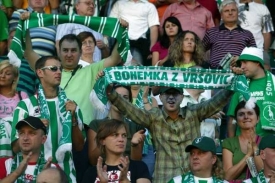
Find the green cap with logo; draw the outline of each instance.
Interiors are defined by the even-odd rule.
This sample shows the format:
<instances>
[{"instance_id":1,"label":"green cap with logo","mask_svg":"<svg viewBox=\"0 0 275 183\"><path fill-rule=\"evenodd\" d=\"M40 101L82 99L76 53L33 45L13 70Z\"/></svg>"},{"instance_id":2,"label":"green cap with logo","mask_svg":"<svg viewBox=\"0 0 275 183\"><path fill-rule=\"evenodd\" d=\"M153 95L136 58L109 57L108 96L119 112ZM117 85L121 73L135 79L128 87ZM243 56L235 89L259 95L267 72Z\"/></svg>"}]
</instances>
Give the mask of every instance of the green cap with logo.
<instances>
[{"instance_id":1,"label":"green cap with logo","mask_svg":"<svg viewBox=\"0 0 275 183\"><path fill-rule=\"evenodd\" d=\"M205 136L201 137L199 137L194 140L193 141L191 145L189 145L185 148L185 152L189 152L193 149L195 149L193 148L199 149L206 152L209 151L213 153L214 154L216 154L216 147L215 143L213 139Z\"/></svg>"},{"instance_id":2,"label":"green cap with logo","mask_svg":"<svg viewBox=\"0 0 275 183\"><path fill-rule=\"evenodd\" d=\"M264 150L266 148L275 148L275 134L272 134L262 137L259 145L259 150Z\"/></svg>"}]
</instances>

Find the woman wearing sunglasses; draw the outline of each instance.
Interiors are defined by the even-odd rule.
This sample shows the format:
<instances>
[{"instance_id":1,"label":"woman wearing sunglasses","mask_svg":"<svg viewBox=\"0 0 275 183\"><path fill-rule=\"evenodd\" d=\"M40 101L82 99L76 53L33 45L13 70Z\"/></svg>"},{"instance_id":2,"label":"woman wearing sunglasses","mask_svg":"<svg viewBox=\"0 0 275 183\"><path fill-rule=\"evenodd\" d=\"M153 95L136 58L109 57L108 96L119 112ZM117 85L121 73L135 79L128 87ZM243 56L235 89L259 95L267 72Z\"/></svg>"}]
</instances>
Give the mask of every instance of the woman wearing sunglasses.
<instances>
[{"instance_id":1,"label":"woman wearing sunglasses","mask_svg":"<svg viewBox=\"0 0 275 183\"><path fill-rule=\"evenodd\" d=\"M85 174L82 183L100 182L104 182L139 183L150 183L149 172L147 167L145 163L140 161L129 160L128 156L124 156L127 140L128 133L128 129L127 124L121 121L114 119L110 119L102 122L99 127L95 140L98 146L103 154L104 158L98 156L97 166L93 166L88 169Z\"/></svg>"}]
</instances>

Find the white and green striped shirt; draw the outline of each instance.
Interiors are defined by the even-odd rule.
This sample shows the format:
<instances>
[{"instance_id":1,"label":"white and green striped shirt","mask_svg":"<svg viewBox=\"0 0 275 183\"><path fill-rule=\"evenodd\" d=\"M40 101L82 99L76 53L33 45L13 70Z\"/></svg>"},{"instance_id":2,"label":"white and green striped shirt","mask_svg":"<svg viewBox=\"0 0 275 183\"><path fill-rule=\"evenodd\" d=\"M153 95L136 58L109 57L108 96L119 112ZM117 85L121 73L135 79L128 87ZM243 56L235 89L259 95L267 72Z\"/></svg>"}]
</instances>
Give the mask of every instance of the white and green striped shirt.
<instances>
[{"instance_id":1,"label":"white and green striped shirt","mask_svg":"<svg viewBox=\"0 0 275 183\"><path fill-rule=\"evenodd\" d=\"M59 141L62 135L62 122L66 116L61 115L65 113L65 107L59 108L58 99L57 97L53 99L47 99L47 102L50 114L50 120L49 124L48 129L47 139L44 145L44 152L46 161L49 157L53 157L52 158L53 163L57 163L55 153L58 147ZM29 116L41 117L40 110L38 105L37 96L33 96L23 100L19 102L14 112L12 128L12 132L11 139L12 142L18 139L18 135L15 127L18 121L25 118ZM58 163L59 165L65 172L69 177L71 182L76 182L76 174L73 161L72 154L67 152L64 159L63 163ZM76 112L78 120L78 125L80 130L84 131L83 124L82 115L80 110L77 106Z\"/></svg>"}]
</instances>

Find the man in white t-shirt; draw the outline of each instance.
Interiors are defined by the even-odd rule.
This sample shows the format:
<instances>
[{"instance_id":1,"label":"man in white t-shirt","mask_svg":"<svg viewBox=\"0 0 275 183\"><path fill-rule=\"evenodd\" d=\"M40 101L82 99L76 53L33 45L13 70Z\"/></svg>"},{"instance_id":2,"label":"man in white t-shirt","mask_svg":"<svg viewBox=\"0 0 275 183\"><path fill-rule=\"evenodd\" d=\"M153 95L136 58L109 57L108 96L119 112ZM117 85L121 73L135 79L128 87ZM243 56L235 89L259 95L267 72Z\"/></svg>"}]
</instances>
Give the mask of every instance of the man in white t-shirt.
<instances>
[{"instance_id":1,"label":"man in white t-shirt","mask_svg":"<svg viewBox=\"0 0 275 183\"><path fill-rule=\"evenodd\" d=\"M259 147L260 152L255 152L256 155L260 156L263 161L264 167L264 169L259 172L257 176L250 179L245 180L244 183L271 183L275 182L275 135L273 134L272 134L262 137L260 142Z\"/></svg>"},{"instance_id":2,"label":"man in white t-shirt","mask_svg":"<svg viewBox=\"0 0 275 183\"><path fill-rule=\"evenodd\" d=\"M257 45L257 48L263 49L263 50L265 54L263 55L267 57L268 58L264 60L268 63L269 66L269 59L268 53L271 43L272 37L271 32L273 32L274 28L271 15L268 9L265 5L257 3L252 0L241 0L237 1L239 12L238 16L239 24L242 28L250 31L253 35Z\"/></svg>"},{"instance_id":3,"label":"man in white t-shirt","mask_svg":"<svg viewBox=\"0 0 275 183\"><path fill-rule=\"evenodd\" d=\"M211 182L218 183L226 182L228 181L221 180L216 177L215 173L215 169L217 168L221 168L222 167L218 167L218 158L216 155L216 146L214 140L208 137L203 136L205 137L199 137L193 140L192 144L187 146L185 149L185 152L190 152L189 159L190 166L190 170L187 174L177 176L171 179L168 183L180 183L184 182L193 183L213 183Z\"/></svg>"},{"instance_id":4,"label":"man in white t-shirt","mask_svg":"<svg viewBox=\"0 0 275 183\"><path fill-rule=\"evenodd\" d=\"M46 127L40 119L36 117L30 116L26 118L19 121L16 126L19 135L18 142L20 148L20 152L19 152L12 158L0 158L0 177L1 183L19 182L35 182L37 176L43 169L51 166L51 158L49 158L47 162L44 157L43 150L41 152L42 146L45 142L47 138L47 131Z\"/></svg>"}]
</instances>

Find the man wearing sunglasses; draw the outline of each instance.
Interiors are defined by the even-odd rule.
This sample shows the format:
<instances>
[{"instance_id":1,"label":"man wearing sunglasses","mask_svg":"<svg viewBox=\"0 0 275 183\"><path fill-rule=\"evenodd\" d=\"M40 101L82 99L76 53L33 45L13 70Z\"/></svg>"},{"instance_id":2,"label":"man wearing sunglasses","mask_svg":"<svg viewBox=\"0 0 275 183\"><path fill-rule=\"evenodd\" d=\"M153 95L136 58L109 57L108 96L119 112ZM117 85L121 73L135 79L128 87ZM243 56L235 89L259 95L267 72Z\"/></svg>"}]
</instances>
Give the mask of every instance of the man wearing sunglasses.
<instances>
[{"instance_id":1,"label":"man wearing sunglasses","mask_svg":"<svg viewBox=\"0 0 275 183\"><path fill-rule=\"evenodd\" d=\"M22 119L31 116L39 117L47 128L48 133L48 137L44 145L44 154L46 159L51 156L54 163L58 163L61 168L65 171L71 182L76 182L76 177L75 168L72 155L72 150L81 151L84 145L84 136L83 138L84 129L82 121L82 115L79 108L77 107L76 103L68 99L64 91L59 87L61 80L61 75L62 69L61 64L58 58L54 56L48 56L46 57L42 57L37 60L35 64L35 72L40 81L40 84L36 94L24 100L20 101L14 111L12 131L12 150L17 153L19 149L15 125ZM61 150L59 146L66 148L66 152L59 153ZM58 155L60 154L64 155L63 159Z\"/></svg>"}]
</instances>

